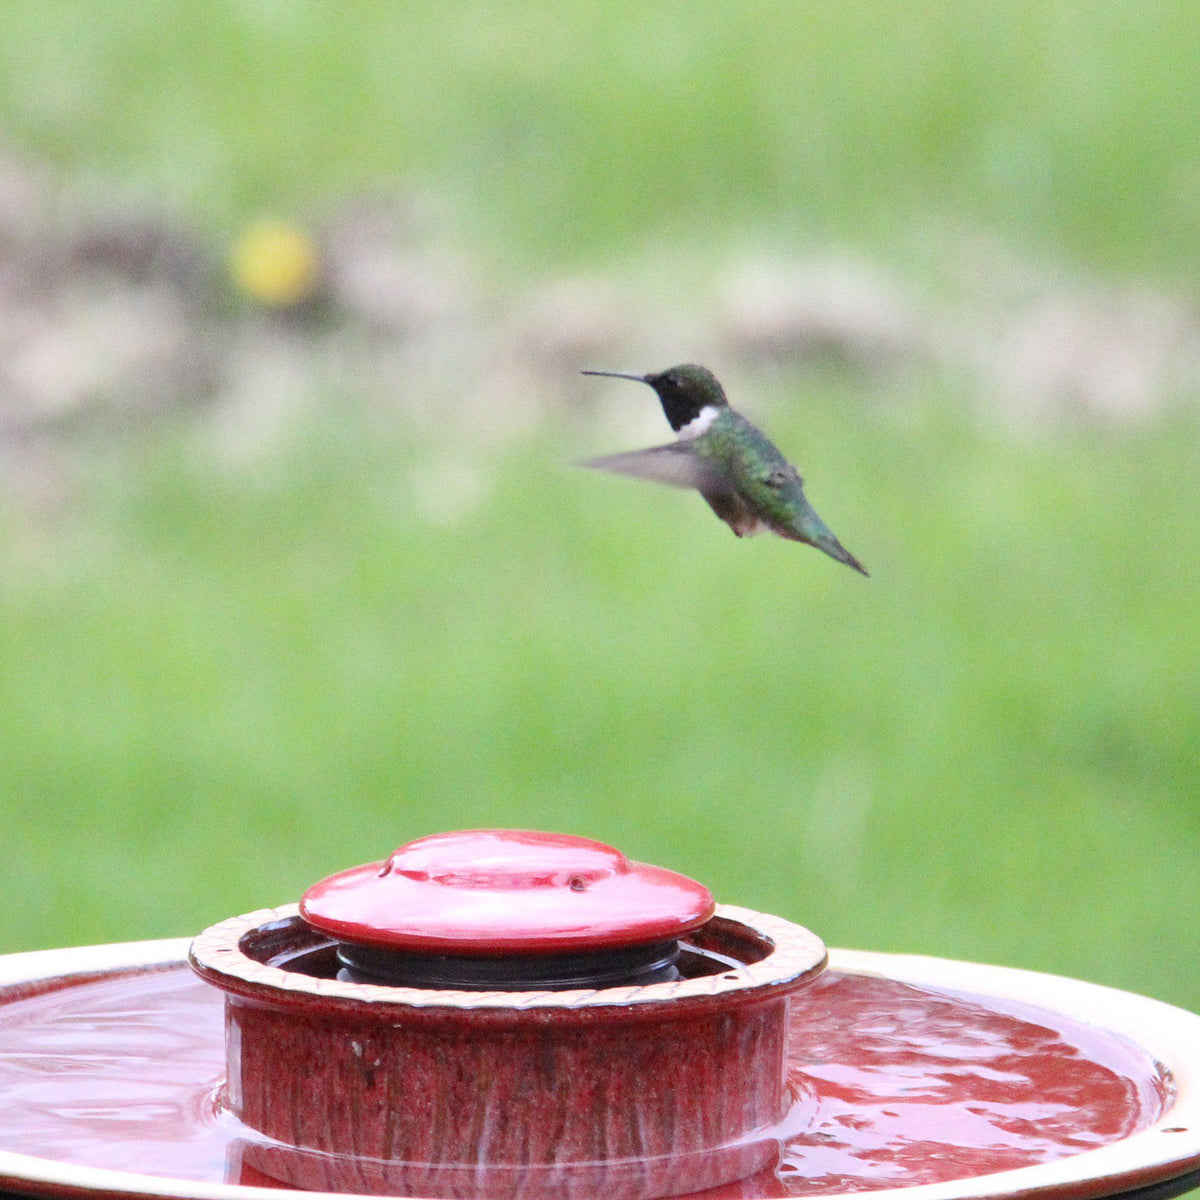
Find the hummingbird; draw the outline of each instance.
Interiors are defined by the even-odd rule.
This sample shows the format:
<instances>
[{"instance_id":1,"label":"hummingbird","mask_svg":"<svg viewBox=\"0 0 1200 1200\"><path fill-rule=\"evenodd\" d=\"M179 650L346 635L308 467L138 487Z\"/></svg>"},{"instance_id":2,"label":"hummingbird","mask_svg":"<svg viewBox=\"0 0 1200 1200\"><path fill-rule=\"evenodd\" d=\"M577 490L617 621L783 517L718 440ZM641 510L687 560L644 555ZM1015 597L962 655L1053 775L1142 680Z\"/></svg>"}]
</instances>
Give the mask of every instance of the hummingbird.
<instances>
[{"instance_id":1,"label":"hummingbird","mask_svg":"<svg viewBox=\"0 0 1200 1200\"><path fill-rule=\"evenodd\" d=\"M740 538L768 530L786 539L807 543L866 576L868 572L861 562L845 549L807 501L800 474L761 430L730 407L721 384L707 368L685 363L647 376L589 369L581 374L628 379L649 384L656 392L677 440L665 445L587 460L581 465L698 491L712 509Z\"/></svg>"}]
</instances>

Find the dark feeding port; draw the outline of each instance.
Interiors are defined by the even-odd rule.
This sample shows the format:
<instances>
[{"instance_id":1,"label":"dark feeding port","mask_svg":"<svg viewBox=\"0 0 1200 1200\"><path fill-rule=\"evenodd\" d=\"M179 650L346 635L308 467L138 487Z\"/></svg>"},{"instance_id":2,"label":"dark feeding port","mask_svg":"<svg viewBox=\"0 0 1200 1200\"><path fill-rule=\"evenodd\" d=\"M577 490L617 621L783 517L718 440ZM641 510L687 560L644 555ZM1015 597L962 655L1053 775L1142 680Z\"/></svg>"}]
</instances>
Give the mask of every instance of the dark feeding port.
<instances>
[{"instance_id":1,"label":"dark feeding port","mask_svg":"<svg viewBox=\"0 0 1200 1200\"><path fill-rule=\"evenodd\" d=\"M716 917L684 940L666 941L614 950L555 956L476 956L420 955L331 939L298 916L262 925L240 939L239 949L256 962L313 978L398 987L468 991L557 991L634 986L730 974L762 960L772 949L771 943Z\"/></svg>"},{"instance_id":2,"label":"dark feeding port","mask_svg":"<svg viewBox=\"0 0 1200 1200\"><path fill-rule=\"evenodd\" d=\"M491 991L567 990L638 985L677 981L683 977L679 968L680 942L666 941L646 945L565 955L536 956L470 956L424 955L341 942L336 951L341 968L337 977L343 981L418 988Z\"/></svg>"}]
</instances>

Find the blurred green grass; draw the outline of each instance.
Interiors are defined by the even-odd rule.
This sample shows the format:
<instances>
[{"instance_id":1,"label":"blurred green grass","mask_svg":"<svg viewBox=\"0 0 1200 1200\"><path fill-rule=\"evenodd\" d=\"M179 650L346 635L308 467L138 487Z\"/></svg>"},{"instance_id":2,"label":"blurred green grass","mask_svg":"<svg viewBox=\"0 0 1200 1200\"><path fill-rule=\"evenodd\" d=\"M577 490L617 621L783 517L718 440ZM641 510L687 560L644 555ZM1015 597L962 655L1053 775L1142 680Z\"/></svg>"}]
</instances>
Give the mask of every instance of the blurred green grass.
<instances>
[{"instance_id":1,"label":"blurred green grass","mask_svg":"<svg viewBox=\"0 0 1200 1200\"><path fill-rule=\"evenodd\" d=\"M1188 3L1153 0L1141 5L1006 0L977 13L947 0L902 6L874 0L835 5L709 3L700 14L681 0L635 6L572 0L554 4L336 3L332 0L182 0L154 6L123 0L99 8L85 0L10 0L0 8L0 102L6 138L49 154L77 175L111 179L179 205L218 227L235 226L254 209L320 210L324 201L382 183L424 181L511 266L587 260L674 239L712 247L714 233L765 232L775 239L834 239L888 247L939 238L947 228L986 229L1093 263L1188 276L1200 259L1200 150L1194 114L1200 109L1200 24Z\"/></svg>"},{"instance_id":2,"label":"blurred green grass","mask_svg":"<svg viewBox=\"0 0 1200 1200\"><path fill-rule=\"evenodd\" d=\"M708 880L721 897L790 915L839 944L955 955L1078 974L1200 1008L1193 932L1200 697L1196 621L1200 424L1194 414L1164 415L1132 430L1016 435L993 428L936 374L889 383L864 403L865 380L830 374L782 382L744 403L801 462L818 509L875 574L869 582L793 544L735 541L698 500L568 471L585 438L552 430L475 457L488 499L459 524L434 523L413 499L432 462L399 426L383 438L338 397L271 460L240 471L217 466L178 430L96 455L73 512L51 531L9 513L0 536L0 751L8 847L0 948L188 933L229 913L292 899L311 880L433 829L508 823L585 833ZM1185 5L1004 4L968 14L955 5L755 6L646 6L215 4L93 6L57 0L0 7L0 105L12 143L54 158L71 180L119 179L222 230L264 209L318 211L334 197L401 179L440 188L480 250L515 275L649 252L662 240L705 249L747 235L804 243L836 238L915 263L920 240L960 224L1115 270L1187 279L1199 259L1198 26Z\"/></svg>"},{"instance_id":3,"label":"blurred green grass","mask_svg":"<svg viewBox=\"0 0 1200 1200\"><path fill-rule=\"evenodd\" d=\"M811 461L809 492L875 574L867 582L806 549L766 539L737 543L698 500L568 470L562 440L537 438L484 465L490 498L460 524L439 527L418 515L413 495L428 473L405 441L359 436L351 419L306 434L266 473L213 473L182 451L151 450L137 484L99 473L95 503L54 556L5 570L1 747L16 845L0 928L8 946L185 932L228 912L287 900L318 876L434 829L511 823L588 833L708 879L722 896L808 921L836 943L983 958L1086 975L1200 1005L1200 988L1180 925L1194 897L1195 753L1200 711L1194 640L1197 432L1194 421L1125 437L1001 438L979 431L945 400L866 417L831 380L774 406L781 440Z\"/></svg>"}]
</instances>

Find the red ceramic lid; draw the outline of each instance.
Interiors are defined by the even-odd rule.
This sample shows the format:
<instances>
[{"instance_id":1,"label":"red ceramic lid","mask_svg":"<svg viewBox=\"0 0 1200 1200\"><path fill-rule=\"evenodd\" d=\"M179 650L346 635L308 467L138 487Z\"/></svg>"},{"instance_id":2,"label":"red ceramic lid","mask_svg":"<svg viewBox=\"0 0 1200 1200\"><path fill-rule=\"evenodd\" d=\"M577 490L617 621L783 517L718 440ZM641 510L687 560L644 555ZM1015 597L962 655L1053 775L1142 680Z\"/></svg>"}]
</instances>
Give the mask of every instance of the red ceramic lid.
<instances>
[{"instance_id":1,"label":"red ceramic lid","mask_svg":"<svg viewBox=\"0 0 1200 1200\"><path fill-rule=\"evenodd\" d=\"M706 922L714 912L714 898L704 886L677 873L631 860L604 843L566 835L506 830L478 830L432 835L401 846L386 862L363 865L334 875L310 887L301 902L301 915L312 925L342 940L424 953L487 956L505 954L566 954L635 945L676 938Z\"/></svg>"}]
</instances>

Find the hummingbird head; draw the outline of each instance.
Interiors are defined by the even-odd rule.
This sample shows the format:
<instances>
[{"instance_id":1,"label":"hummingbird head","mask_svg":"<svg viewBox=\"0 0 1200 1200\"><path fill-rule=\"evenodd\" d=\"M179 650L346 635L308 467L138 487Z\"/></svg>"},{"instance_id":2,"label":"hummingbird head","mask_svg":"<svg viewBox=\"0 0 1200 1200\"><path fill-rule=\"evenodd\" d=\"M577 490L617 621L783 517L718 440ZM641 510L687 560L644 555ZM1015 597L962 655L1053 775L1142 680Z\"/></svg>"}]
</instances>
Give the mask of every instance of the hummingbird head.
<instances>
[{"instance_id":1,"label":"hummingbird head","mask_svg":"<svg viewBox=\"0 0 1200 1200\"><path fill-rule=\"evenodd\" d=\"M583 374L625 378L646 383L656 390L670 425L677 432L694 420L705 407L715 408L726 407L728 403L721 384L707 368L693 364L682 364L654 374L640 375L585 370Z\"/></svg>"}]
</instances>

